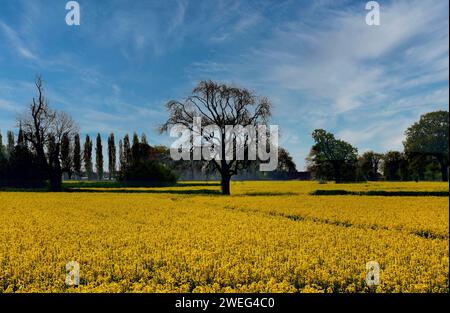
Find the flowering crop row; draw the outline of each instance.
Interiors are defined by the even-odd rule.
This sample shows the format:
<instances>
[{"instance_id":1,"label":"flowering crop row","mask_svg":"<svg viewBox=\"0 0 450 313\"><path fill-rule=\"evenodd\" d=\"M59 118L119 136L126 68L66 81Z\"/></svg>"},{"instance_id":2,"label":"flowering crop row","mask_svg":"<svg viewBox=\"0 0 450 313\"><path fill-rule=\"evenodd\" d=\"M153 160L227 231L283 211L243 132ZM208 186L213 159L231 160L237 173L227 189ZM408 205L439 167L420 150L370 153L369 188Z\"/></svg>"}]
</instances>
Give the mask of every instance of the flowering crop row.
<instances>
[{"instance_id":1,"label":"flowering crop row","mask_svg":"<svg viewBox=\"0 0 450 313\"><path fill-rule=\"evenodd\" d=\"M448 218L449 212L448 197L414 197L312 196L305 192L318 186L313 183L292 183L246 182L231 185L235 196L193 195L170 193L129 193L56 193L0 192L0 292L367 292L365 264L369 261L376 261L381 265L380 284L376 288L376 292L449 292L449 254ZM65 285L66 263L73 260L80 264L80 286L74 287ZM252 190L275 191L280 194L248 195ZM178 187L196 189L205 187Z\"/></svg>"}]
</instances>

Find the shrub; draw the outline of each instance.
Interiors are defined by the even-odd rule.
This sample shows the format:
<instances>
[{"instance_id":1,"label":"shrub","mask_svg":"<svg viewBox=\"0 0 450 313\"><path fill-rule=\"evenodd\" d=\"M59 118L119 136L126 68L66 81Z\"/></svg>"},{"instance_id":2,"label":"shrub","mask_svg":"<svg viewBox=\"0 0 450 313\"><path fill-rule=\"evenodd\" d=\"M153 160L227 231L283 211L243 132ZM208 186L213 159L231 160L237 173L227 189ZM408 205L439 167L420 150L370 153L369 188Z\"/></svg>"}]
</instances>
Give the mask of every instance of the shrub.
<instances>
[{"instance_id":1,"label":"shrub","mask_svg":"<svg viewBox=\"0 0 450 313\"><path fill-rule=\"evenodd\" d=\"M141 162L136 162L128 166L120 172L118 179L127 185L140 186L163 186L172 185L176 184L178 178L176 174L172 172L169 168L161 164L154 160L149 160Z\"/></svg>"}]
</instances>

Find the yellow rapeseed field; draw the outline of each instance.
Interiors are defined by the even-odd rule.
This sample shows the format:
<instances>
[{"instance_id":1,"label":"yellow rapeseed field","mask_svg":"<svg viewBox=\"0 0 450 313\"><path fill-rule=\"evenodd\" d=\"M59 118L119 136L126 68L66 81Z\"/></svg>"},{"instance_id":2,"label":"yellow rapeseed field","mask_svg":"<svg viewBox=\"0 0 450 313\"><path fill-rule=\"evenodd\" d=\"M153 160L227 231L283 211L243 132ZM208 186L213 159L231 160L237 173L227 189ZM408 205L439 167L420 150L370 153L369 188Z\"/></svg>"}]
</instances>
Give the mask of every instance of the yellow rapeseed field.
<instances>
[{"instance_id":1,"label":"yellow rapeseed field","mask_svg":"<svg viewBox=\"0 0 450 313\"><path fill-rule=\"evenodd\" d=\"M449 197L413 196L314 196L309 193L316 189L432 191L448 191L448 183L399 183L319 184L314 182L232 182L232 196L227 197L212 193L220 188L215 184L190 184L167 188L85 188L75 192L52 193L38 192L0 192L0 292L369 292L366 282L366 262L377 261L380 266L380 283L373 292L449 292ZM65 286L66 263L73 260L80 264L80 283L79 287Z\"/></svg>"}]
</instances>

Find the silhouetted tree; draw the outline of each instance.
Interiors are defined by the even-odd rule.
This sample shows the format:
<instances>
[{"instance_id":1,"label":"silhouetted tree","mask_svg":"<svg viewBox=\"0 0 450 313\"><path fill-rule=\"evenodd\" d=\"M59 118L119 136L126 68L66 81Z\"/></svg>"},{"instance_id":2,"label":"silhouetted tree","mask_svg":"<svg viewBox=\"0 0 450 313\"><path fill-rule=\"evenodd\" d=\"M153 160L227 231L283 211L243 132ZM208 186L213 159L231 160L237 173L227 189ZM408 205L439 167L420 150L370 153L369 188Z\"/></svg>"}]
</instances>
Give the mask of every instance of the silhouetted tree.
<instances>
[{"instance_id":1,"label":"silhouetted tree","mask_svg":"<svg viewBox=\"0 0 450 313\"><path fill-rule=\"evenodd\" d=\"M278 161L277 172L292 173L297 171L295 161L294 163L293 159L287 150L281 147L280 147L278 151Z\"/></svg>"},{"instance_id":2,"label":"silhouetted tree","mask_svg":"<svg viewBox=\"0 0 450 313\"><path fill-rule=\"evenodd\" d=\"M222 194L226 195L230 195L230 183L231 177L249 165L248 160L237 160L236 154L229 159L226 158L227 147L226 146L226 125L239 125L243 127L252 126L256 126L260 124L266 124L271 114L271 104L267 98L262 97L258 97L247 89L233 87L222 84L218 84L212 81L202 81L193 90L191 96L182 101L169 101L166 106L169 113L169 117L165 124L162 125L161 132L168 132L171 126L181 124L195 132L193 126L195 117L201 117L205 126L209 125L218 127L219 133L217 137L206 133L199 134L204 142L214 145L220 142L221 150L217 151L218 159L212 158L211 162L221 176L221 184ZM248 150L249 137L245 136L243 144L245 154Z\"/></svg>"},{"instance_id":3,"label":"silhouetted tree","mask_svg":"<svg viewBox=\"0 0 450 313\"><path fill-rule=\"evenodd\" d=\"M97 176L98 180L102 180L103 176L104 169L103 168L103 150L102 145L101 138L100 134L97 134L96 141L96 166Z\"/></svg>"},{"instance_id":4,"label":"silhouetted tree","mask_svg":"<svg viewBox=\"0 0 450 313\"><path fill-rule=\"evenodd\" d=\"M136 132L134 132L132 140L131 153L131 155L132 163L138 162L137 161L139 157L139 140L138 136Z\"/></svg>"},{"instance_id":5,"label":"silhouetted tree","mask_svg":"<svg viewBox=\"0 0 450 313\"><path fill-rule=\"evenodd\" d=\"M297 171L296 165L292 157L286 148L278 147L278 162L276 170L269 173L260 173L258 170L260 162L259 160L255 160L251 162L244 172L238 177L244 179L255 179L268 178L278 180L289 179L290 173L296 173Z\"/></svg>"},{"instance_id":6,"label":"silhouetted tree","mask_svg":"<svg viewBox=\"0 0 450 313\"><path fill-rule=\"evenodd\" d=\"M69 179L71 179L73 171L73 165L72 150L71 145L70 138L68 134L64 134L62 138L61 147L61 155L62 171L66 173L67 173Z\"/></svg>"},{"instance_id":7,"label":"silhouetted tree","mask_svg":"<svg viewBox=\"0 0 450 313\"><path fill-rule=\"evenodd\" d=\"M449 112L445 111L438 111L425 114L421 116L419 121L415 123L405 131L406 139L403 144L404 144L405 153L410 154L415 154L428 155L434 157L440 163L442 181L448 181L449 151Z\"/></svg>"},{"instance_id":8,"label":"silhouetted tree","mask_svg":"<svg viewBox=\"0 0 450 313\"><path fill-rule=\"evenodd\" d=\"M77 178L80 178L81 176L81 162L82 164L81 150L80 137L78 133L76 133L74 137L74 141L73 158L73 167L74 173Z\"/></svg>"},{"instance_id":9,"label":"silhouetted tree","mask_svg":"<svg viewBox=\"0 0 450 313\"><path fill-rule=\"evenodd\" d=\"M33 98L29 109L18 120L18 124L23 130L23 135L26 141L31 143L39 161L41 167L45 169L50 180L50 188L54 191L60 191L62 182L62 167L60 161L60 150L62 137L66 134L72 135L76 130L75 122L64 112L55 111L49 107L48 103L43 94L43 82L41 77L37 77L35 83L38 94L37 98Z\"/></svg>"},{"instance_id":10,"label":"silhouetted tree","mask_svg":"<svg viewBox=\"0 0 450 313\"><path fill-rule=\"evenodd\" d=\"M156 186L171 185L177 182L178 177L172 170L172 168L159 161L157 154L153 148L147 144L139 141L136 135L133 136L132 155L132 162L123 166L117 178L120 181L128 185L143 186ZM122 143L119 141L119 154L120 152Z\"/></svg>"},{"instance_id":11,"label":"silhouetted tree","mask_svg":"<svg viewBox=\"0 0 450 313\"><path fill-rule=\"evenodd\" d=\"M109 178L110 180L114 177L116 176L116 150L114 134L112 133L111 133L108 138L108 160Z\"/></svg>"},{"instance_id":12,"label":"silhouetted tree","mask_svg":"<svg viewBox=\"0 0 450 313\"><path fill-rule=\"evenodd\" d=\"M426 179L425 177L425 173L430 163L433 163L433 157L419 153L405 152L405 155L409 162L409 163L411 174L416 181L421 181ZM439 174L440 172L440 167L439 169Z\"/></svg>"},{"instance_id":13,"label":"silhouetted tree","mask_svg":"<svg viewBox=\"0 0 450 313\"><path fill-rule=\"evenodd\" d=\"M0 130L0 162L2 159L6 159L5 152L5 147L3 145L3 138Z\"/></svg>"},{"instance_id":14,"label":"silhouetted tree","mask_svg":"<svg viewBox=\"0 0 450 313\"><path fill-rule=\"evenodd\" d=\"M45 186L46 174L43 170L36 155L28 147L23 136L23 132L19 130L17 143L10 155L8 160L5 158L0 158L0 186L26 188L40 188Z\"/></svg>"},{"instance_id":15,"label":"silhouetted tree","mask_svg":"<svg viewBox=\"0 0 450 313\"><path fill-rule=\"evenodd\" d=\"M391 180L396 181L401 179L402 178L401 167L403 161L404 163L404 156L401 152L397 151L389 151L383 155L383 173L386 180Z\"/></svg>"},{"instance_id":16,"label":"silhouetted tree","mask_svg":"<svg viewBox=\"0 0 450 313\"><path fill-rule=\"evenodd\" d=\"M11 155L14 150L15 144L14 133L12 131L8 130L7 133L7 147L6 147L8 158Z\"/></svg>"},{"instance_id":17,"label":"silhouetted tree","mask_svg":"<svg viewBox=\"0 0 450 313\"><path fill-rule=\"evenodd\" d=\"M88 180L92 180L93 176L93 172L92 155L92 142L88 134L86 137L84 145L83 154L84 166L86 174L88 178Z\"/></svg>"},{"instance_id":18,"label":"silhouetted tree","mask_svg":"<svg viewBox=\"0 0 450 313\"><path fill-rule=\"evenodd\" d=\"M321 175L331 176L330 170L332 170L332 176L335 180L336 183L341 183L344 176L345 180L351 179L355 179L355 173L357 158L357 149L350 144L342 140L336 139L333 134L321 129L317 129L311 134L315 142L312 148L308 160L313 166L309 168L317 168L321 173Z\"/></svg>"},{"instance_id":19,"label":"silhouetted tree","mask_svg":"<svg viewBox=\"0 0 450 313\"><path fill-rule=\"evenodd\" d=\"M6 156L8 159L12 152L13 154L15 144L14 141L14 133L10 130L9 129L6 133Z\"/></svg>"},{"instance_id":20,"label":"silhouetted tree","mask_svg":"<svg viewBox=\"0 0 450 313\"><path fill-rule=\"evenodd\" d=\"M372 151L368 151L363 153L363 155L358 158L358 163L363 175L364 175L365 179L370 180L376 180L378 179L381 162L383 158L383 155Z\"/></svg>"},{"instance_id":21,"label":"silhouetted tree","mask_svg":"<svg viewBox=\"0 0 450 313\"><path fill-rule=\"evenodd\" d=\"M149 145L148 144L147 138L145 134L146 133L142 133L141 136L141 143Z\"/></svg>"},{"instance_id":22,"label":"silhouetted tree","mask_svg":"<svg viewBox=\"0 0 450 313\"><path fill-rule=\"evenodd\" d=\"M119 171L123 171L123 170L126 166L125 155L123 147L123 143L122 140L119 140L119 152L118 150L119 158Z\"/></svg>"},{"instance_id":23,"label":"silhouetted tree","mask_svg":"<svg viewBox=\"0 0 450 313\"><path fill-rule=\"evenodd\" d=\"M123 142L124 163L125 167L131 164L132 162L132 154L131 149L130 142L128 134L127 133L124 137Z\"/></svg>"},{"instance_id":24,"label":"silhouetted tree","mask_svg":"<svg viewBox=\"0 0 450 313\"><path fill-rule=\"evenodd\" d=\"M27 147L28 149L27 144L25 140L22 128L20 127L19 129L17 141L17 145L21 147Z\"/></svg>"},{"instance_id":25,"label":"silhouetted tree","mask_svg":"<svg viewBox=\"0 0 450 313\"><path fill-rule=\"evenodd\" d=\"M402 181L410 181L411 179L411 174L409 161L408 159L404 153L402 153L402 158L400 164L400 176Z\"/></svg>"}]
</instances>

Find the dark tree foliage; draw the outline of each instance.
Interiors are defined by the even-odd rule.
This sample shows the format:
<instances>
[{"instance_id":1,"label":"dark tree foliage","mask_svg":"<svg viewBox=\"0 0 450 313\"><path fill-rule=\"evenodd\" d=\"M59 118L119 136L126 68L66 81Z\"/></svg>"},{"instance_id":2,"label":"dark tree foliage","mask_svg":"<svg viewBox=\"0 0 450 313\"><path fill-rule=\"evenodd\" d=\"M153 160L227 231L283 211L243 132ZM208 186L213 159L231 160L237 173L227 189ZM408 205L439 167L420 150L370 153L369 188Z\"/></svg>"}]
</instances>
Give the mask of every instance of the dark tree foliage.
<instances>
[{"instance_id":1,"label":"dark tree foliage","mask_svg":"<svg viewBox=\"0 0 450 313\"><path fill-rule=\"evenodd\" d=\"M124 152L123 145L123 141L121 140L119 140L119 149L118 153L119 157L119 172L126 168L125 154Z\"/></svg>"},{"instance_id":2,"label":"dark tree foliage","mask_svg":"<svg viewBox=\"0 0 450 313\"><path fill-rule=\"evenodd\" d=\"M18 125L23 131L23 135L26 141L30 143L39 161L39 166L45 170L50 181L50 187L52 191L60 191L62 186L62 169L60 157L60 152L62 139L65 134L72 135L76 130L76 126L72 119L65 113L51 109L44 95L43 80L37 76L35 83L38 94L36 98L33 98L29 108L18 120Z\"/></svg>"},{"instance_id":3,"label":"dark tree foliage","mask_svg":"<svg viewBox=\"0 0 450 313\"><path fill-rule=\"evenodd\" d=\"M141 143L146 144L148 144L147 138L144 132L143 134L142 132L141 137Z\"/></svg>"},{"instance_id":4,"label":"dark tree foliage","mask_svg":"<svg viewBox=\"0 0 450 313\"><path fill-rule=\"evenodd\" d=\"M22 146L26 146L27 144L25 140L24 135L22 128L20 128L19 131L17 139L17 145Z\"/></svg>"},{"instance_id":5,"label":"dark tree foliage","mask_svg":"<svg viewBox=\"0 0 450 313\"><path fill-rule=\"evenodd\" d=\"M358 165L365 179L373 181L379 179L381 175L380 174L380 169L383 156L382 154L376 153L372 151L368 151L363 153L363 155L358 158Z\"/></svg>"},{"instance_id":6,"label":"dark tree foliage","mask_svg":"<svg viewBox=\"0 0 450 313\"><path fill-rule=\"evenodd\" d=\"M290 173L294 173L298 171L292 157L289 153L285 148L280 147L278 150L278 163L277 168L275 171L268 173L268 177L272 179L287 179ZM256 161L248 168L247 175L249 177L259 178L257 174L258 174L256 170L259 162Z\"/></svg>"},{"instance_id":7,"label":"dark tree foliage","mask_svg":"<svg viewBox=\"0 0 450 313\"><path fill-rule=\"evenodd\" d=\"M88 134L86 137L83 152L83 154L84 168L89 181L93 179L93 172L92 153L92 142Z\"/></svg>"},{"instance_id":8,"label":"dark tree foliage","mask_svg":"<svg viewBox=\"0 0 450 313\"><path fill-rule=\"evenodd\" d=\"M295 162L294 162L292 157L286 149L280 147L278 151L278 162L277 171L280 172L290 173L295 172L297 171Z\"/></svg>"},{"instance_id":9,"label":"dark tree foliage","mask_svg":"<svg viewBox=\"0 0 450 313\"><path fill-rule=\"evenodd\" d=\"M169 168L155 160L149 160L142 162L137 162L130 165L119 174L119 180L129 185L144 186L160 186L171 185L175 184L178 178Z\"/></svg>"},{"instance_id":10,"label":"dark tree foliage","mask_svg":"<svg viewBox=\"0 0 450 313\"><path fill-rule=\"evenodd\" d=\"M401 180L408 180L409 176L408 169L408 163L406 158L404 154L398 151L388 151L383 157L383 173L386 180L398 181Z\"/></svg>"},{"instance_id":11,"label":"dark tree foliage","mask_svg":"<svg viewBox=\"0 0 450 313\"><path fill-rule=\"evenodd\" d=\"M309 164L308 168L313 173L316 178L327 179L334 179L336 183L349 180L356 180L357 149L350 144L342 140L336 139L333 134L321 129L317 129L312 134L315 143L311 149L310 155L307 159Z\"/></svg>"},{"instance_id":12,"label":"dark tree foliage","mask_svg":"<svg viewBox=\"0 0 450 313\"><path fill-rule=\"evenodd\" d=\"M29 188L41 188L46 186L47 174L41 166L38 158L28 147L24 139L22 130L19 131L18 141L11 152L8 159L0 155L0 187Z\"/></svg>"},{"instance_id":13,"label":"dark tree foliage","mask_svg":"<svg viewBox=\"0 0 450 313\"><path fill-rule=\"evenodd\" d=\"M104 173L103 164L103 149L102 145L101 138L100 134L97 134L96 141L96 168L97 178L98 180L102 180L103 178L103 171Z\"/></svg>"},{"instance_id":14,"label":"dark tree foliage","mask_svg":"<svg viewBox=\"0 0 450 313\"><path fill-rule=\"evenodd\" d=\"M112 133L111 133L108 138L108 162L109 180L113 179L116 175L116 150L114 134Z\"/></svg>"},{"instance_id":15,"label":"dark tree foliage","mask_svg":"<svg viewBox=\"0 0 450 313\"><path fill-rule=\"evenodd\" d=\"M441 166L436 158L432 156L419 153L410 153L405 153L405 156L408 161L410 178L416 181L431 180L442 180Z\"/></svg>"},{"instance_id":16,"label":"dark tree foliage","mask_svg":"<svg viewBox=\"0 0 450 313\"><path fill-rule=\"evenodd\" d=\"M74 137L74 141L73 158L73 170L76 177L79 178L81 177L81 168L82 164L81 149L80 137L78 133L76 133Z\"/></svg>"},{"instance_id":17,"label":"dark tree foliage","mask_svg":"<svg viewBox=\"0 0 450 313\"><path fill-rule=\"evenodd\" d=\"M131 161L132 163L137 162L139 155L138 157L139 151L139 140L138 136L136 132L134 132L132 140L131 153Z\"/></svg>"},{"instance_id":18,"label":"dark tree foliage","mask_svg":"<svg viewBox=\"0 0 450 313\"><path fill-rule=\"evenodd\" d=\"M72 149L69 135L68 134L64 134L62 138L61 147L61 157L62 171L66 173L67 173L69 179L73 178L72 177L73 169L73 164Z\"/></svg>"},{"instance_id":19,"label":"dark tree foliage","mask_svg":"<svg viewBox=\"0 0 450 313\"><path fill-rule=\"evenodd\" d=\"M151 148L151 159L156 160L167 167L174 171L179 177L188 180L198 180L207 178L209 173L206 168L209 163L208 161L200 160L173 160L170 155L170 149L165 146L155 146ZM211 168L213 172L215 168Z\"/></svg>"},{"instance_id":20,"label":"dark tree foliage","mask_svg":"<svg viewBox=\"0 0 450 313\"><path fill-rule=\"evenodd\" d=\"M0 160L3 156L4 158L4 153L3 138L0 130Z\"/></svg>"},{"instance_id":21,"label":"dark tree foliage","mask_svg":"<svg viewBox=\"0 0 450 313\"><path fill-rule=\"evenodd\" d=\"M133 153L132 162L123 166L119 174L118 179L123 182L130 185L149 185L153 186L164 185L170 185L175 184L178 178L176 174L167 166L158 160L158 152L149 145L144 143L134 142L132 149Z\"/></svg>"},{"instance_id":22,"label":"dark tree foliage","mask_svg":"<svg viewBox=\"0 0 450 313\"><path fill-rule=\"evenodd\" d=\"M7 143L6 152L8 157L13 153L15 145L15 142L14 135L13 131L8 130L7 133Z\"/></svg>"},{"instance_id":23,"label":"dark tree foliage","mask_svg":"<svg viewBox=\"0 0 450 313\"><path fill-rule=\"evenodd\" d=\"M445 111L437 111L425 114L421 116L419 121L415 123L407 129L405 133L406 137L404 144L405 153L412 155L432 156L439 162L441 170L441 177L443 181L448 181L449 151L449 112Z\"/></svg>"},{"instance_id":24,"label":"dark tree foliage","mask_svg":"<svg viewBox=\"0 0 450 313\"><path fill-rule=\"evenodd\" d=\"M124 137L123 142L123 155L124 163L125 167L132 163L132 155L129 137L127 133Z\"/></svg>"}]
</instances>

